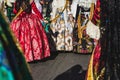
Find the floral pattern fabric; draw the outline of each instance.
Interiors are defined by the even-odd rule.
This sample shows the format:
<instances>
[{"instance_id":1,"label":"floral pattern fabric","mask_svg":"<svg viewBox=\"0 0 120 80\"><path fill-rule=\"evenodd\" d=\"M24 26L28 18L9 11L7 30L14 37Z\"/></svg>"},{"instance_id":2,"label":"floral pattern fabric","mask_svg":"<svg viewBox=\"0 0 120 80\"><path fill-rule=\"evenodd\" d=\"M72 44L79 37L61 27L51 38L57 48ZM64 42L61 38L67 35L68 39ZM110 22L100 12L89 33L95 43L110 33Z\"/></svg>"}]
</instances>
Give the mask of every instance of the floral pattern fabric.
<instances>
[{"instance_id":1,"label":"floral pattern fabric","mask_svg":"<svg viewBox=\"0 0 120 80\"><path fill-rule=\"evenodd\" d=\"M14 20L12 21L10 26L12 30L15 35L15 38L16 36L18 42L19 42L22 49L24 53L25 59L26 57L27 62L30 62L36 60L40 60L42 59L50 56L50 51L48 42L46 34L42 26L42 25L36 15L35 15L31 13L32 14L27 14L23 12L24 13L19 14L21 15L19 16Z\"/></svg>"}]
</instances>

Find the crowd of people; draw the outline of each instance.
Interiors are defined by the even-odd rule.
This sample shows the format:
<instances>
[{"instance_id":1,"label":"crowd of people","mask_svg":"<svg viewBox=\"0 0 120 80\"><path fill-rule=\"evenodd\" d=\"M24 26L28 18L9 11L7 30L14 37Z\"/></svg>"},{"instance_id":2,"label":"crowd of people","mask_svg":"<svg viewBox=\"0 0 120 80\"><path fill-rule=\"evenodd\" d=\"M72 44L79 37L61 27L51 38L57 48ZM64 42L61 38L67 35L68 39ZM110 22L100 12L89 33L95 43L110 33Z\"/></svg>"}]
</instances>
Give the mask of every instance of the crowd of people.
<instances>
[{"instance_id":1,"label":"crowd of people","mask_svg":"<svg viewBox=\"0 0 120 80\"><path fill-rule=\"evenodd\" d=\"M43 10L42 5L46 4L45 0L16 0L11 2L8 0L0 0L0 72L0 80L32 80L32 78L27 62L30 62L43 59L51 56L51 50L52 50L51 46L55 46L54 50L58 49L62 50L60 49L76 50L78 52L82 52L80 51L86 52L85 50L80 47L81 43L81 41L86 41L85 45L83 45L85 49L86 48L89 49L90 44L92 44L92 48L94 48L93 50L90 50L91 56L88 66L88 69L86 75L86 80L120 80L120 62L119 64L120 56L120 30L119 26L120 22L119 9L120 5L120 1L118 0L113 1L107 0L95 0L95 3L91 5L90 12L90 16L87 15L88 21L84 24L80 22L85 21L85 16L84 18L82 13L82 15L79 14L82 9L81 7L77 7L78 12L77 17L74 17L70 11L68 11L69 18L67 26L65 21L64 22L65 17L63 17L67 11L65 11L65 12L60 9L58 9L58 14L61 16L52 26L56 25L61 31L63 25L68 27L63 31L51 32L55 37L56 38L55 40L60 38L61 40L57 40L62 41L61 34L67 35L68 33L72 34L73 30L74 31L73 27L75 26L75 30L79 30L74 34L69 36L68 40L66 37L66 45L69 44L69 46L63 46L65 47L60 46L61 42L60 41L59 46L57 41L56 40L56 44L52 44L49 39L50 39L50 36L48 36L48 29L45 29L45 24L48 24L49 27L50 25L51 24L47 23L52 21L45 19L45 16L43 16L42 11ZM13 6L13 13L15 16L10 21L4 6L6 5L10 7ZM75 49L74 49L74 45L72 44L72 40L71 36L73 37L75 36L73 35L77 36L76 40L77 44L75 44ZM91 43L87 40L88 36L91 37L92 41ZM83 30L83 35L80 31L84 28L88 29L87 30ZM71 32L65 33L65 31L69 30L72 31ZM60 15L63 11L64 15ZM82 10L86 13L88 11ZM87 43L89 46L85 46ZM50 1L48 0L47 4ZM76 25L77 25L77 29L76 29ZM69 1L73 2L72 0ZM65 23L64 25L61 24ZM3 74L6 73L6 75ZM63 7L66 8L68 7ZM84 26L83 28L82 25ZM50 27L49 28L50 31ZM93 46L94 43L94 47Z\"/></svg>"}]
</instances>

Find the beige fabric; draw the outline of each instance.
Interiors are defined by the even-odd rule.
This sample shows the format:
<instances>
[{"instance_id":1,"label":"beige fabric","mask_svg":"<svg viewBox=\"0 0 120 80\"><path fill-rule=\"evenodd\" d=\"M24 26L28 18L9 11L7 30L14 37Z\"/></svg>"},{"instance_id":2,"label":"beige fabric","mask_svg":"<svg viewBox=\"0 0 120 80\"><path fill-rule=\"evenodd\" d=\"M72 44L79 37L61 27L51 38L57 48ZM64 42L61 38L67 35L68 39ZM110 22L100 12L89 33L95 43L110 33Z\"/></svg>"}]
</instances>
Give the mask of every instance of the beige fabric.
<instances>
[{"instance_id":1,"label":"beige fabric","mask_svg":"<svg viewBox=\"0 0 120 80\"><path fill-rule=\"evenodd\" d=\"M99 27L94 24L89 20L87 24L86 31L86 32L90 37L94 39L99 40L100 36L100 31Z\"/></svg>"}]
</instances>

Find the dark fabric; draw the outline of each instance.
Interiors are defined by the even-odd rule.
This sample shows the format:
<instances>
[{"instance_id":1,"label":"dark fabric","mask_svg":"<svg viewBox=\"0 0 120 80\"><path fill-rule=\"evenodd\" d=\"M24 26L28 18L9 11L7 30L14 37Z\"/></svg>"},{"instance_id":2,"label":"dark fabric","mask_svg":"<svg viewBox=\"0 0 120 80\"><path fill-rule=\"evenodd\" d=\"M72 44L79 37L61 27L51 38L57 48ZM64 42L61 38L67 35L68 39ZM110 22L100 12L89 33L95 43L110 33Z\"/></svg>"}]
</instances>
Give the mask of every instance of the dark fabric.
<instances>
[{"instance_id":1,"label":"dark fabric","mask_svg":"<svg viewBox=\"0 0 120 80\"><path fill-rule=\"evenodd\" d=\"M102 44L104 43L105 44L100 47L102 47L102 52L104 55L104 56L100 58L103 59L104 59L106 63L106 64L105 68L106 66L105 79L103 80L120 80L120 61L119 63L120 57L120 0L112 0L114 1L108 0L101 0L101 5L102 3L101 8L101 32L104 32L104 34L102 34L102 36L101 40ZM105 28L105 32L104 30Z\"/></svg>"},{"instance_id":2,"label":"dark fabric","mask_svg":"<svg viewBox=\"0 0 120 80\"><path fill-rule=\"evenodd\" d=\"M21 50L22 49L20 49L18 44L14 38L13 34L12 34L10 29L9 28L9 24L6 22L5 17L1 11L0 12L0 41L2 42L0 42L2 45L2 47L6 53L6 56L10 66L13 73L14 79L17 80L32 80L31 72L29 71L29 67L25 59Z\"/></svg>"},{"instance_id":3,"label":"dark fabric","mask_svg":"<svg viewBox=\"0 0 120 80\"><path fill-rule=\"evenodd\" d=\"M11 22L15 15L13 12L13 10L14 4L12 2L12 7L10 7L6 5L7 13L7 17L8 17L10 22Z\"/></svg>"},{"instance_id":4,"label":"dark fabric","mask_svg":"<svg viewBox=\"0 0 120 80\"><path fill-rule=\"evenodd\" d=\"M73 29L73 51L74 53L78 53L87 54L92 53L94 46L94 40L87 35L86 33L86 29L83 29L83 26L84 28L86 23L87 25L88 18L89 17L86 17L90 15L86 14L87 11L89 13L90 12L90 8L89 7L86 11L84 8L84 6L81 6L77 5L76 15L75 20L76 22ZM82 30L81 33L82 33L82 37L81 38L77 37L79 36L79 29L80 29ZM80 20L82 21L78 21L79 17L80 14ZM78 24L80 23L80 25L81 23L80 28L79 28Z\"/></svg>"}]
</instances>

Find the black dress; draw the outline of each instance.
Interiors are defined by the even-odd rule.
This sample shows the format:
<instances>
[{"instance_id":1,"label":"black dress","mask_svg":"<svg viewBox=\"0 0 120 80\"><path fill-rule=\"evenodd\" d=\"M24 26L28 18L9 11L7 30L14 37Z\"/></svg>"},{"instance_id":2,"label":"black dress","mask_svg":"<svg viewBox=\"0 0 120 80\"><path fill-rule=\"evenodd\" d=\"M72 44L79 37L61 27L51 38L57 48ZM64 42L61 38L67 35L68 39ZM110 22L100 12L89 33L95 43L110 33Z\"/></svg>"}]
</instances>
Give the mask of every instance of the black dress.
<instances>
[{"instance_id":1,"label":"black dress","mask_svg":"<svg viewBox=\"0 0 120 80\"><path fill-rule=\"evenodd\" d=\"M105 76L104 80L120 80L120 61L119 63L120 57L120 0L112 0L114 1L108 0L101 0L101 32L105 33L104 34L103 36L102 34L101 42L105 44L105 45L100 46L102 47L102 52L103 54L102 59L105 60L105 65L106 63L105 68L106 68L105 72Z\"/></svg>"}]
</instances>

